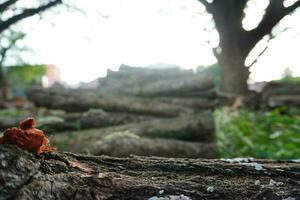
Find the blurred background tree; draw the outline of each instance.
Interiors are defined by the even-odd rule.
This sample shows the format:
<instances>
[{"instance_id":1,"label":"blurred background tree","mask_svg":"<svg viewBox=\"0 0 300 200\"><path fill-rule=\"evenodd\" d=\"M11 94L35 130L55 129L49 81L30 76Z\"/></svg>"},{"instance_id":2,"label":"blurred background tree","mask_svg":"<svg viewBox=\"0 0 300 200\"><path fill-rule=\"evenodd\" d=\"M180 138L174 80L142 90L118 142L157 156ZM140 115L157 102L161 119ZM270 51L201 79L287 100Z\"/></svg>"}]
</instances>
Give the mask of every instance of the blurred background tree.
<instances>
[{"instance_id":1,"label":"blurred background tree","mask_svg":"<svg viewBox=\"0 0 300 200\"><path fill-rule=\"evenodd\" d=\"M24 50L25 49L17 45L18 41L22 40L25 36L25 34L21 32L12 30L13 29L8 29L1 34L0 45L0 87L1 95L3 98L7 98L8 92L8 82L4 68L6 65L6 60L8 59L9 55L12 51L16 52L16 50L19 54L19 52ZM18 54L13 58L16 59L20 59L20 55Z\"/></svg>"},{"instance_id":2,"label":"blurred background tree","mask_svg":"<svg viewBox=\"0 0 300 200\"><path fill-rule=\"evenodd\" d=\"M249 77L249 68L251 65L247 67L245 65L246 58L259 41L260 41L266 36L273 37L272 32L273 28L287 15L291 14L294 10L300 6L300 1L269 0L269 3L264 12L264 14L261 20L255 28L247 31L243 26L243 20L246 16L244 11L247 7L249 0L215 0L211 1L203 0L199 0L206 8L207 12L211 14L215 24L215 27L219 34L219 43L218 47L214 48L213 51L221 68L222 90L224 93L233 94L246 94L248 90L247 82Z\"/></svg>"},{"instance_id":3,"label":"blurred background tree","mask_svg":"<svg viewBox=\"0 0 300 200\"><path fill-rule=\"evenodd\" d=\"M14 49L18 49L17 42L21 40L25 37L25 34L19 31L12 30L12 25L14 25L20 21L34 15L39 14L57 5L62 3L62 0L55 0L39 1L35 1L36 5L28 8L28 4L18 0L7 0L5 1L0 1L0 33L1 35L0 42L0 93L2 98L7 98L7 80L5 72L3 69L8 52Z\"/></svg>"}]
</instances>

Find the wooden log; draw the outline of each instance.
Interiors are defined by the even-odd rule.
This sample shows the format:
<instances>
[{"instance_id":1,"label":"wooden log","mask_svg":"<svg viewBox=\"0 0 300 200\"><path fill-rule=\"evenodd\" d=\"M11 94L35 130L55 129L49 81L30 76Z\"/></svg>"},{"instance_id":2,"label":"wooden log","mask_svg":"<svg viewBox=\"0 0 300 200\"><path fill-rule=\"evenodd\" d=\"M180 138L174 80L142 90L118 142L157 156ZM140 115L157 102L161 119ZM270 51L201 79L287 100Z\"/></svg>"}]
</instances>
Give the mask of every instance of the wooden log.
<instances>
[{"instance_id":1,"label":"wooden log","mask_svg":"<svg viewBox=\"0 0 300 200\"><path fill-rule=\"evenodd\" d=\"M124 132L128 132L134 135L141 137L153 138L176 139L186 141L214 142L214 124L213 117L211 112L204 112L199 114L184 116L168 119L157 119L140 122L105 128L87 130L75 131L71 132L58 133L52 136L54 142L60 146L67 143L72 145L79 144L87 143L87 144L95 142L93 141L98 141L109 135L113 133Z\"/></svg>"},{"instance_id":2,"label":"wooden log","mask_svg":"<svg viewBox=\"0 0 300 200\"><path fill-rule=\"evenodd\" d=\"M85 113L83 113L80 119L80 128L83 129L101 128L106 127L121 125L131 123L143 121L151 119L154 117L136 115L124 113L117 113L119 114L113 113L107 113L100 109L92 109Z\"/></svg>"},{"instance_id":3,"label":"wooden log","mask_svg":"<svg viewBox=\"0 0 300 200\"><path fill-rule=\"evenodd\" d=\"M178 97L195 96L215 98L216 96L216 92L214 89L214 85L213 81L211 77L203 76L195 76L197 75L190 77L182 79L178 79L166 80L158 81L140 88L140 90L135 92L136 95L141 96L149 97L168 96Z\"/></svg>"},{"instance_id":4,"label":"wooden log","mask_svg":"<svg viewBox=\"0 0 300 200\"><path fill-rule=\"evenodd\" d=\"M55 199L59 200L80 199L91 199L112 200L116 199L131 200L162 200L166 199L179 200L218 199L231 199L235 200L254 199L260 200L267 199L281 199L296 200L300 198L300 163L295 161L280 161L245 159L223 160L193 159L183 159L133 156L129 158L116 158L104 156L89 156L69 153L55 152L35 156L14 146L8 145L0 145L0 161L0 196L2 200L14 199L18 200L29 199Z\"/></svg>"},{"instance_id":5,"label":"wooden log","mask_svg":"<svg viewBox=\"0 0 300 200\"><path fill-rule=\"evenodd\" d=\"M124 156L128 156L131 154L161 156L184 157L191 157L196 158L203 157L210 158L215 157L215 146L211 145L214 140L214 123L211 112L205 112L201 114L168 119L157 119L106 128L86 130L58 133L51 136L52 141L60 150L84 153L90 153L98 155L105 154L105 155ZM117 148L121 146L125 147L121 149Z\"/></svg>"},{"instance_id":6,"label":"wooden log","mask_svg":"<svg viewBox=\"0 0 300 200\"><path fill-rule=\"evenodd\" d=\"M284 106L292 106L299 107L300 105L300 94L298 95L272 95L267 98L265 102L266 103L268 107L272 108Z\"/></svg>"},{"instance_id":7,"label":"wooden log","mask_svg":"<svg viewBox=\"0 0 300 200\"><path fill-rule=\"evenodd\" d=\"M186 107L191 107L189 108L200 110L213 109L218 105L218 101L216 99L202 98L197 97L193 98L189 97L182 98L174 97L158 97L154 99L156 100L165 103L180 105Z\"/></svg>"},{"instance_id":8,"label":"wooden log","mask_svg":"<svg viewBox=\"0 0 300 200\"><path fill-rule=\"evenodd\" d=\"M33 102L38 106L41 106L53 109L59 109L64 110L70 112L79 112L86 111L92 108L98 108L102 109L107 112L128 113L144 115L163 117L173 117L177 116L181 114L193 112L189 109L181 106L154 101L149 99L145 99L122 96L99 96L96 92L76 90L64 89L51 89L33 88L27 92L28 99Z\"/></svg>"},{"instance_id":9,"label":"wooden log","mask_svg":"<svg viewBox=\"0 0 300 200\"><path fill-rule=\"evenodd\" d=\"M80 143L73 143L61 145L59 147L60 150L69 151L77 153L80 153L96 155L106 155L120 157L127 157L131 155L150 156L170 157L183 158L216 158L216 148L213 143L195 142L191 142L181 141L173 139L151 139L147 138L139 137L128 132L117 132L102 138L101 140L87 141L89 142L84 141Z\"/></svg>"},{"instance_id":10,"label":"wooden log","mask_svg":"<svg viewBox=\"0 0 300 200\"><path fill-rule=\"evenodd\" d=\"M262 95L262 102L264 106L271 108L283 106L300 106L300 101L299 103L300 97L300 85L298 84L287 83L275 82L270 82L263 88Z\"/></svg>"}]
</instances>

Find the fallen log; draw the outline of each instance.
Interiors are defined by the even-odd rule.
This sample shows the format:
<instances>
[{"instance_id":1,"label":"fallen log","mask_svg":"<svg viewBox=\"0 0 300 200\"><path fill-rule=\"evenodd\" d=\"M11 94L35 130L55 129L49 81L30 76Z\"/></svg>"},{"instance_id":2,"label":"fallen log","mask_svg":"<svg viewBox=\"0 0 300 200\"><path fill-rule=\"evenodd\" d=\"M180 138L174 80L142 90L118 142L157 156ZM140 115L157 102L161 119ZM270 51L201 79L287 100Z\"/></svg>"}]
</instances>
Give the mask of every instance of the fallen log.
<instances>
[{"instance_id":1,"label":"fallen log","mask_svg":"<svg viewBox=\"0 0 300 200\"><path fill-rule=\"evenodd\" d=\"M212 142L214 139L214 125L213 116L211 112L204 112L199 114L184 116L168 119L156 119L144 121L136 123L132 123L118 126L96 129L87 130L75 131L70 134L69 132L56 133L52 139L60 143L64 143L69 141L71 139L75 143L79 143L83 141L92 141L101 139L106 136L112 133L121 132L129 132L135 135L145 137L151 138L155 138L176 139L186 141L193 141Z\"/></svg>"},{"instance_id":2,"label":"fallen log","mask_svg":"<svg viewBox=\"0 0 300 200\"><path fill-rule=\"evenodd\" d=\"M96 94L96 92L78 90L64 89L53 89L33 88L27 91L28 99L36 104L36 105L53 109L59 109L64 110L70 112L81 112L86 111L92 108L98 108L102 109L107 112L128 113L161 117L174 117L183 114L193 112L189 109L181 106L159 102L154 100L137 98L122 96L100 96Z\"/></svg>"},{"instance_id":3,"label":"fallen log","mask_svg":"<svg viewBox=\"0 0 300 200\"><path fill-rule=\"evenodd\" d=\"M182 98L172 97L157 97L159 98L155 98L155 100L165 103L180 105L180 106L189 107L193 109L202 110L209 109L213 109L218 105L218 101L216 99L202 98L197 97L193 98L189 97Z\"/></svg>"},{"instance_id":4,"label":"fallen log","mask_svg":"<svg viewBox=\"0 0 300 200\"><path fill-rule=\"evenodd\" d=\"M299 84L275 82L271 82L266 84L262 91L262 102L264 106L271 108L283 106L300 106L299 99L300 101L300 86Z\"/></svg>"},{"instance_id":5,"label":"fallen log","mask_svg":"<svg viewBox=\"0 0 300 200\"><path fill-rule=\"evenodd\" d=\"M146 156L174 157L199 158L216 158L216 148L213 143L199 142L191 142L181 141L174 139L165 139L153 138L153 139L141 137L127 131L123 132L114 132L100 138L91 140L87 140L73 133L70 140L59 141L56 137L52 138L52 143L57 146L59 150L65 151L69 151L77 153L82 153L96 155L105 155L121 157L127 157L133 154L137 155ZM74 138L78 138L81 142L74 140Z\"/></svg>"},{"instance_id":6,"label":"fallen log","mask_svg":"<svg viewBox=\"0 0 300 200\"><path fill-rule=\"evenodd\" d=\"M98 155L102 154L120 156L127 156L131 154L161 156L186 157L205 157L210 158L215 157L215 146L210 144L214 142L214 123L211 112L205 112L201 114L168 119L157 119L128 124L124 125L105 128L58 133L51 136L52 142L61 150L83 153L86 152ZM121 150L115 147L119 147L123 146L125 147Z\"/></svg>"},{"instance_id":7,"label":"fallen log","mask_svg":"<svg viewBox=\"0 0 300 200\"><path fill-rule=\"evenodd\" d=\"M292 199L296 200L300 198L300 163L295 161L280 161L245 159L219 160L195 159L183 159L133 156L129 158L116 158L104 156L89 156L69 153L57 152L46 153L36 156L11 145L0 145L0 161L0 196L2 200L14 199L18 200L29 199L55 199L59 200L80 199L93 199L110 200L114 199L133 200L145 199L150 200L163 200L167 199L178 200L219 199L255 199L259 200L268 199Z\"/></svg>"},{"instance_id":8,"label":"fallen log","mask_svg":"<svg viewBox=\"0 0 300 200\"><path fill-rule=\"evenodd\" d=\"M270 82L266 84L263 89L262 92L263 95L267 95L267 96L275 94L300 94L300 89L299 84L293 83L275 82Z\"/></svg>"},{"instance_id":9,"label":"fallen log","mask_svg":"<svg viewBox=\"0 0 300 200\"><path fill-rule=\"evenodd\" d=\"M216 97L216 92L214 89L214 85L213 81L211 77L201 76L195 76L197 75L190 77L182 79L163 80L152 83L145 86L136 91L135 94L139 96L153 97L162 96L184 97L189 96L199 96L205 98L205 97L209 97L213 98Z\"/></svg>"},{"instance_id":10,"label":"fallen log","mask_svg":"<svg viewBox=\"0 0 300 200\"><path fill-rule=\"evenodd\" d=\"M272 108L284 106L293 106L297 107L300 106L300 94L296 95L272 95L267 98L264 103L269 107Z\"/></svg>"},{"instance_id":11,"label":"fallen log","mask_svg":"<svg viewBox=\"0 0 300 200\"><path fill-rule=\"evenodd\" d=\"M137 122L153 119L153 117L136 115L124 113L117 113L119 114L113 113L107 113L100 109L92 109L87 112L83 113L79 120L80 122L80 128L83 129L100 128L113 126L120 125Z\"/></svg>"}]
</instances>

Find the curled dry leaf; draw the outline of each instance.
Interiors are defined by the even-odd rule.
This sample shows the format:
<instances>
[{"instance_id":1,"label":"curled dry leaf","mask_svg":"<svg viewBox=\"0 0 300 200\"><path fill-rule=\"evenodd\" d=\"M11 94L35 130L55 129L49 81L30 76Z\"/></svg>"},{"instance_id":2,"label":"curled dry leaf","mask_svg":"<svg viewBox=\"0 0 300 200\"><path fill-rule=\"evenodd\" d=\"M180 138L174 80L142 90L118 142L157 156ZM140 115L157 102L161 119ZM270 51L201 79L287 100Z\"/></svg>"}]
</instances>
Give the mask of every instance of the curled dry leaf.
<instances>
[{"instance_id":1,"label":"curled dry leaf","mask_svg":"<svg viewBox=\"0 0 300 200\"><path fill-rule=\"evenodd\" d=\"M33 153L39 154L45 152L49 152L54 150L54 148L49 145L49 139L44 135L43 131L40 130L35 128L35 122L34 118L27 118L19 123L19 128L14 127L12 128L7 129L4 133L2 138L0 138L0 143L5 144L14 144L23 149Z\"/></svg>"}]
</instances>

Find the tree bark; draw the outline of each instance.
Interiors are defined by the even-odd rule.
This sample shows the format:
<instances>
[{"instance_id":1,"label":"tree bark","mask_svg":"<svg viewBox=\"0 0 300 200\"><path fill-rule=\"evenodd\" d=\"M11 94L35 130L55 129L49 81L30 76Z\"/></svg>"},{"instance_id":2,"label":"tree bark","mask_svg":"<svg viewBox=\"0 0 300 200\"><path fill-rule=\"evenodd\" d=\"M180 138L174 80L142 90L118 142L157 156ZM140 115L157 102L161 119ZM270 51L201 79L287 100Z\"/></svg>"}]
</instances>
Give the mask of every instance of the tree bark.
<instances>
[{"instance_id":1,"label":"tree bark","mask_svg":"<svg viewBox=\"0 0 300 200\"><path fill-rule=\"evenodd\" d=\"M219 199L254 199L258 200L267 199L300 199L300 163L291 161L254 160L250 159L222 160L192 159L183 159L148 157L115 158L104 156L86 156L77 154L58 152L47 153L36 156L10 145L0 145L0 196L2 200L15 199L55 199L59 200L82 199L91 199L112 200L116 199L131 200L160 200L169 199L176 200Z\"/></svg>"},{"instance_id":2,"label":"tree bark","mask_svg":"<svg viewBox=\"0 0 300 200\"><path fill-rule=\"evenodd\" d=\"M238 54L236 54L232 53L240 50L232 48L231 46L232 50L226 50L230 52L230 55L228 55L228 52L224 52L219 56L218 61L221 67L221 79L222 81L221 90L226 93L238 95L244 95L248 93L248 85L247 83L250 73L248 69L244 64L245 60L245 58Z\"/></svg>"}]
</instances>

